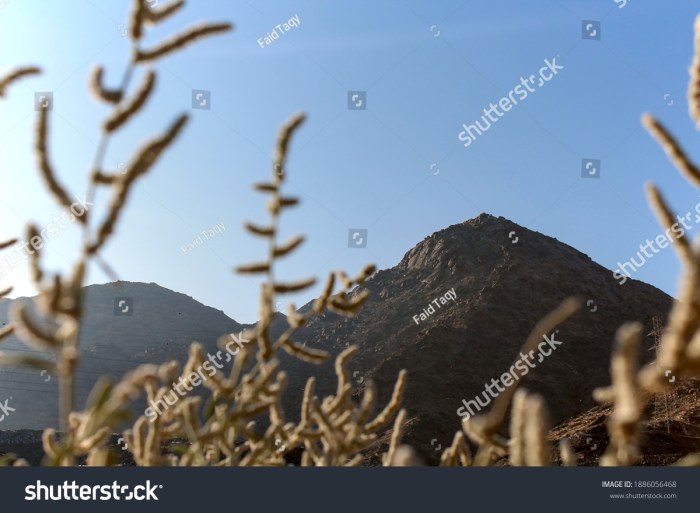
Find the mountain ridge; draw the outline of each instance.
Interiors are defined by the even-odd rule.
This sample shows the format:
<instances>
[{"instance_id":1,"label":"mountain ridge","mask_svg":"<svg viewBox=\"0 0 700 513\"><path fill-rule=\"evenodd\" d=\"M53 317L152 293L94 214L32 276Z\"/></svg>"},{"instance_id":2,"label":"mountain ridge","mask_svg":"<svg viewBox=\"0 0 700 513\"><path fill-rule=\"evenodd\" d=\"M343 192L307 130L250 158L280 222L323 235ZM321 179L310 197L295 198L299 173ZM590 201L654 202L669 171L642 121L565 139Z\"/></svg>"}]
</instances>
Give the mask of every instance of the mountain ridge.
<instances>
[{"instance_id":1,"label":"mountain ridge","mask_svg":"<svg viewBox=\"0 0 700 513\"><path fill-rule=\"evenodd\" d=\"M509 369L527 335L540 319L571 295L580 298L585 306L559 329L560 348L522 381L525 387L544 396L555 422L566 420L595 406L589 392L609 382L609 364L615 330L627 320L639 321L651 329L653 316L666 316L673 299L654 287L632 279L620 286L610 271L571 246L500 217L481 215L435 232L411 248L395 266L378 271L364 284L371 296L355 318L344 318L328 311L311 319L298 333L295 340L330 351L333 357L352 343L359 346L358 356L348 365L359 393L371 378L378 386L378 404L387 402L400 369L408 368L409 379L404 402L413 420L405 438L427 462L436 459L431 441L437 439L444 447L461 426L457 409L482 391L485 383ZM115 377L139 363L160 362L174 358L183 363L191 341L200 341L207 350L213 350L218 336L252 326L236 322L221 311L154 283L125 282L86 287L86 317L81 337L84 358L79 383L87 387L92 379L108 367L100 358L111 357L110 374ZM283 354L279 357L290 379L283 403L290 419L297 418L300 399L307 377L317 376L319 396L335 390L335 375L332 361L316 367ZM115 315L116 301L122 297L133 297L131 316ZM432 302L453 289L456 299L443 305ZM413 317L433 304L435 311L417 323ZM285 316L277 314L275 332L286 328ZM1 323L9 304L0 302ZM12 423L16 427L47 427ZM298 310L307 311L311 301Z\"/></svg>"}]
</instances>

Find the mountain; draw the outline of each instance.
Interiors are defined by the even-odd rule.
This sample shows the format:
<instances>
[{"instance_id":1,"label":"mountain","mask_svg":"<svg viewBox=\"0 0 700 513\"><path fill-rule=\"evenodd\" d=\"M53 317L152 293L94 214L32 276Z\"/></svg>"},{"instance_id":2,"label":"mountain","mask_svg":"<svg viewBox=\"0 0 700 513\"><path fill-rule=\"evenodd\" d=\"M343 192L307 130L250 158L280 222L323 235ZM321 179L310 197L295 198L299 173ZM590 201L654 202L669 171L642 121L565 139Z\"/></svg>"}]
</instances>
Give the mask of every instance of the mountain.
<instances>
[{"instance_id":1,"label":"mountain","mask_svg":"<svg viewBox=\"0 0 700 513\"><path fill-rule=\"evenodd\" d=\"M206 350L216 352L216 341L222 334L239 332L244 326L232 320L221 311L204 305L188 296L168 290L155 284L117 282L107 285L92 285L85 288L85 314L79 342L81 350L76 382L77 405L83 405L96 379L103 374L116 379L141 363L159 363L172 359L182 362L186 360L189 346L193 340L202 343ZM40 429L57 424L56 379L29 369L5 369L0 366L0 402L11 396L10 404L17 410L3 420L0 429ZM0 350L25 352L29 349L13 336L1 343ZM9 305L14 301L29 302L28 298L0 300L0 327L7 322Z\"/></svg>"},{"instance_id":2,"label":"mountain","mask_svg":"<svg viewBox=\"0 0 700 513\"><path fill-rule=\"evenodd\" d=\"M399 369L408 368L408 384L404 402L413 421L404 438L428 461L435 461L438 445L447 446L462 423L457 411L466 402L482 396L486 384L508 372L526 338L537 322L569 296L579 297L585 306L555 333L556 349L523 378L523 386L545 397L554 423L564 420L595 406L590 394L594 388L608 384L610 359L615 331L625 321L640 321L650 332L654 315L665 318L674 300L654 287L632 279L620 286L611 271L592 261L588 256L555 239L527 229L501 217L483 215L432 234L408 252L396 267L377 272L366 284L371 296L357 317L348 320L329 313L309 322L301 338L309 345L337 352L350 343L360 344L360 353L350 367L358 382L373 379L379 386L380 401L386 402ZM454 289L456 299L443 304L439 299ZM654 342L649 338L642 357L648 362L654 353L646 350Z\"/></svg>"},{"instance_id":3,"label":"mountain","mask_svg":"<svg viewBox=\"0 0 700 513\"><path fill-rule=\"evenodd\" d=\"M626 321L640 321L651 331L653 316L666 317L673 299L654 287L629 278L622 286L609 271L570 246L499 217L484 214L432 234L409 251L395 267L379 271L365 284L371 296L359 314L350 320L329 312L314 318L301 330L295 340L336 353L353 343L361 350L349 366L359 392L371 378L378 386L379 407L387 403L397 376L402 367L410 372L404 403L412 420L404 438L426 461L435 462L438 446L447 446L462 422L457 410L483 393L485 384L497 380L510 368L532 327L570 295L580 298L585 306L554 334L545 334L556 348L523 378L524 387L544 395L554 422L564 421L593 407L591 390L609 383L609 365L615 330ZM78 405L83 403L89 387L100 374L107 373L116 377L140 363L185 359L189 342L196 340L213 350L217 336L246 328L219 311L154 284L120 282L112 285L87 286L87 314L80 341L86 355L80 368ZM55 424L55 385L33 371L12 371L0 371L0 402L9 394L18 410L1 424L0 429L39 428ZM336 389L332 361L318 367L282 355L283 367L288 371L289 385L285 395L285 409L290 420L298 417L299 401L307 376L317 375L319 395ZM9 300L0 301L0 325L5 321ZM15 351L21 348L14 339L2 345ZM284 316L278 315L275 331L284 328ZM642 350L644 360L651 360L653 352ZM300 309L311 309L311 302Z\"/></svg>"}]
</instances>

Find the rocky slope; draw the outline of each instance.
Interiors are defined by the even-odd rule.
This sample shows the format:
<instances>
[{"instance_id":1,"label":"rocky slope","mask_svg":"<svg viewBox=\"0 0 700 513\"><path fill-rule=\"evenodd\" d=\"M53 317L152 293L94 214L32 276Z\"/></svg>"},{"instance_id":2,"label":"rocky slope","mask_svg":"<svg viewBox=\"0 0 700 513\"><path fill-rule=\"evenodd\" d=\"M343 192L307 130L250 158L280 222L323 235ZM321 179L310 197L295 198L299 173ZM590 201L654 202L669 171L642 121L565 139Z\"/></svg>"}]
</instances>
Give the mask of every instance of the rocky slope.
<instances>
[{"instance_id":1,"label":"rocky slope","mask_svg":"<svg viewBox=\"0 0 700 513\"><path fill-rule=\"evenodd\" d=\"M640 321L651 331L652 316L666 317L673 299L654 287L631 279L621 286L608 271L577 250L550 237L526 229L503 218L483 214L478 217L435 233L410 250L396 267L378 272L367 284L372 297L355 319L341 319L331 313L311 322L304 333L306 343L338 351L351 342L360 345L360 355L351 366L358 381L372 379L379 384L381 400L386 401L399 370L407 367L410 378L404 402L415 421L406 438L426 460L434 461L437 446L449 444L461 421L456 409L483 392L485 385L508 371L530 331L541 318L568 297L577 296L585 306L556 333L557 348L522 380L526 388L541 393L547 401L554 423L567 419L594 406L591 390L609 383L609 362L615 331L624 321ZM438 308L433 301L453 289L457 298ZM422 321L419 314L432 305L436 312ZM650 359L653 353L642 349L645 359ZM518 239L508 237L514 231Z\"/></svg>"},{"instance_id":2,"label":"rocky slope","mask_svg":"<svg viewBox=\"0 0 700 513\"><path fill-rule=\"evenodd\" d=\"M577 296L585 306L556 333L557 349L524 377L524 386L545 396L554 422L564 421L592 408L591 390L609 383L609 362L615 330L626 320L641 321L650 331L653 316L665 317L673 299L652 286L631 279L621 286L606 269L572 247L503 219L485 214L433 234L408 251L398 265L375 274L366 285L372 295L358 316L349 320L330 313L312 319L296 340L337 353L352 343L360 346L359 355L349 366L359 392L371 378L378 386L381 406L388 400L399 369L408 368L409 382L404 403L412 420L405 439L429 462L434 462L438 447L447 445L460 427L459 407L483 392L485 385L508 371L527 335L539 320L567 297ZM101 373L118 376L140 362L160 362L172 358L184 360L189 342L196 340L213 349L217 336L244 328L218 310L204 306L193 299L152 284L125 283L87 287L87 312L82 343L86 351L78 386L81 401L85 398L89 387ZM39 428L55 424L55 384L30 371L0 371L0 400L11 394L18 410L0 425L0 429ZM320 392L335 390L332 362L319 367L283 357L290 378L286 398L288 417L294 418L307 376L318 375ZM118 298L131 298L132 315L117 315ZM5 321L9 301L0 301L0 325ZM15 340L2 344L13 351L21 348ZM281 315L276 329L286 323ZM648 360L654 352L641 351Z\"/></svg>"}]
</instances>

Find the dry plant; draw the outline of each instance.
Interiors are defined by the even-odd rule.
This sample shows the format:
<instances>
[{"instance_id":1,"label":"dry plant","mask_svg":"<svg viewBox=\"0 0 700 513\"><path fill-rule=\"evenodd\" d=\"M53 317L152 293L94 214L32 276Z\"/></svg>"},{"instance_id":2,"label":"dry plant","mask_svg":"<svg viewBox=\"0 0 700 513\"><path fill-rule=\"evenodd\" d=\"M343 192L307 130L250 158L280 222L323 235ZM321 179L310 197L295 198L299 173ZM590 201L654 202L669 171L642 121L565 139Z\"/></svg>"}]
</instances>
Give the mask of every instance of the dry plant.
<instances>
[{"instance_id":1,"label":"dry plant","mask_svg":"<svg viewBox=\"0 0 700 513\"><path fill-rule=\"evenodd\" d=\"M44 358L0 354L0 364L23 365L47 370L59 377L59 420L63 437L59 445L54 430L44 432L44 444L50 462L73 465L75 456L87 454L92 448L100 446L111 433L111 426L123 419L123 411L115 406L111 411L102 411L103 417L90 417L74 412L74 374L79 355L78 346L80 323L83 313L83 289L85 273L90 262L95 262L114 278L114 274L99 254L112 235L135 182L151 169L166 149L173 143L186 123L188 115L181 115L160 135L148 141L136 151L124 172L111 172L104 169L103 162L111 137L142 109L154 90L157 74L150 66L155 60L169 55L203 37L225 32L233 28L227 23L204 24L190 28L153 48L143 48L141 41L146 27L159 23L182 8L184 1L177 0L162 8L154 9L144 0L135 0L129 26L131 57L118 87L112 90L103 84L104 69L99 65L90 77L90 88L97 99L109 105L111 110L105 119L88 186L88 203L93 199L98 187L111 188L112 198L105 217L95 227L90 224L91 212L87 211L77 217L83 232L80 254L69 277L57 274L49 276L42 267L39 231L33 224L28 226L26 236L34 248L31 261L32 278L40 293L34 303L36 312L30 312L26 305L17 303L10 312L11 328L23 342L52 356ZM49 147L49 108L41 108L38 117L35 152L40 173L49 191L62 208L70 209L72 202L71 195L62 183L51 161ZM11 82L21 77L38 72L37 68L21 68L0 81L0 96ZM129 84L138 68L145 68L141 84L133 94L129 94ZM125 398L134 398L139 390L120 384L114 389ZM131 378L133 385L146 378L140 374Z\"/></svg>"},{"instance_id":2,"label":"dry plant","mask_svg":"<svg viewBox=\"0 0 700 513\"><path fill-rule=\"evenodd\" d=\"M313 316L329 310L348 317L356 314L368 296L362 285L376 269L369 265L351 280L344 272L330 273L322 293L309 311L300 314L292 303L288 308L288 329L275 339L271 333L277 296L309 289L315 282L313 278L292 282L279 282L274 273L276 261L293 253L304 241L302 235L280 244L278 235L281 213L297 204L299 199L283 195L287 157L293 135L305 119L300 114L284 125L278 138L269 182L254 185L256 190L268 196L266 225L248 223L244 226L254 236L268 239L266 260L237 268L239 273L265 276L260 295L260 321L242 337L247 342L238 348L227 372L217 371L202 383L212 396L205 406L201 397L190 393L152 419L142 415L123 433L137 465L198 465L229 466L286 465L289 451L301 450L301 465L350 466L363 464L363 452L378 443L378 434L395 418L383 465L418 465L414 451L401 443L407 413L400 407L406 384L406 371L400 372L390 402L375 415L377 390L369 383L358 403L352 399L353 387L346 365L358 349L350 346L336 358L337 389L334 394L321 399L315 395L315 378L309 378L304 392L299 423L287 422L280 402L288 379L277 358L281 350L307 362L320 363L330 358L326 352L301 345L294 340L297 331ZM97 98L113 107L105 121L89 183L90 200L98 187L110 187L113 196L105 218L93 229L87 211L80 219L84 235L81 254L70 276L45 276L38 250L31 262L34 280L41 291L35 304L43 319L39 321L23 306L14 307L11 326L0 331L0 340L14 331L26 343L49 351L55 359L0 355L0 363L45 368L59 375L61 437L51 428L42 434L47 465L75 465L78 457L85 457L88 465L114 464L107 440L112 431L127 420L131 406L143 393L150 402L162 401L179 377L187 381L206 362L202 347L194 342L182 371L176 361L140 366L114 385L103 379L97 382L83 411L74 411L73 385L82 308L84 274L91 261L114 275L99 253L110 238L136 180L145 174L181 132L188 116L179 116L162 135L153 138L136 151L124 174L104 170L102 162L111 136L142 109L155 88L156 74L148 65L201 37L228 31L232 26L224 23L197 26L150 49L140 47L145 27L160 22L184 6L181 0L155 10L144 0L135 0L130 23L132 57L117 90L103 86L104 70L98 66L91 76L91 89ZM662 338L658 362L638 371L636 357L641 327L637 324L625 325L619 329L611 366L612 386L595 392L596 400L615 404L608 422L610 442L600 464L627 465L638 463L640 431L644 409L652 395L667 386L664 369L681 378L700 374L700 245L693 246L681 235L675 245L685 266L680 298L671 311L669 327ZM545 404L539 396L518 389L518 381L497 398L490 412L468 419L440 458L441 466L489 466L507 456L511 466L541 466L553 464L553 449L546 440L549 429ZM49 190L63 208L70 208L70 196L54 172L48 148L48 109L39 112L36 150L40 171ZM700 172L669 133L656 119L645 115L644 122L682 172L700 188ZM570 298L537 324L520 351L526 353L579 309L579 302ZM700 129L700 17L696 24L696 51L689 92L690 115ZM664 226L670 229L675 217L657 189L649 184L649 199ZM37 68L22 68L0 80L0 98L13 81L38 72ZM563 465L574 466L577 458L567 439L558 446ZM141 86L129 97L126 91L135 70L146 65ZM169 440L186 440L179 451L165 452L163 447ZM510 407L511 413L509 437L500 434ZM26 237L37 237L37 228L30 224ZM218 343L226 349L231 341L226 335ZM0 250L14 244L15 240L0 244ZM473 454L467 439L477 448Z\"/></svg>"},{"instance_id":3,"label":"dry plant","mask_svg":"<svg viewBox=\"0 0 700 513\"><path fill-rule=\"evenodd\" d=\"M637 363L638 359L638 348L641 336L642 326L636 323L630 323L622 326L618 331L616 345L611 364L612 383L610 387L594 390L594 398L601 403L614 403L614 409L607 422L610 439L607 449L600 462L602 466L632 465L638 463L641 457L639 448L640 432L640 424L648 398L642 389L639 382Z\"/></svg>"},{"instance_id":4,"label":"dry plant","mask_svg":"<svg viewBox=\"0 0 700 513\"><path fill-rule=\"evenodd\" d=\"M276 357L280 349L308 362L321 363L329 357L324 351L308 348L292 340L295 333L312 316L328 310L350 317L356 313L367 298L367 292L358 288L376 269L369 265L351 280L344 272L331 273L321 296L315 301L312 310L302 315L290 304L288 317L289 327L276 341L269 334L277 295L301 291L315 284L314 278L287 284L274 279L274 262L292 253L304 241L302 236L278 245L277 236L280 213L298 203L297 199L281 195L286 157L293 132L302 124L304 116L296 116L283 128L277 144L271 183L256 184L255 189L268 195L269 225L246 224L249 233L269 240L269 254L264 262L238 268L239 273L267 275L267 281L262 285L260 322L243 340L256 342L257 352L249 345L241 346L227 376L218 372L205 382L213 398L203 413L198 396L187 396L151 422L143 415L124 434L137 465L284 465L285 453L302 446L303 465L360 465L362 452L377 441L377 432L388 424L399 409L406 381L406 373L401 371L390 402L375 416L376 391L372 385L366 387L359 405L351 401L352 387L346 364L358 349L352 346L336 359L337 393L321 400L314 395L315 379L310 379L306 385L299 424L286 423L280 402L287 378ZM38 250L31 261L32 275L40 293L35 303L42 319L37 321L23 304L12 309L11 326L2 332L3 338L14 331L26 344L52 352L56 360L0 355L0 363L44 368L59 376L60 440L54 429L47 429L42 436L47 465L74 465L77 457L86 456L88 465L105 465L113 462L105 442L115 428L129 416L129 406L145 391L148 400L159 401L171 390L170 385L180 374L185 379L205 362L201 346L193 343L182 373L176 361L138 367L115 386L102 379L95 385L84 411L76 412L73 397L75 367L79 357L78 344L85 270L93 261L114 278L114 274L99 253L113 233L135 181L144 175L178 136L188 119L181 114L162 135L150 140L137 151L123 173L106 171L102 164L111 136L141 111L154 90L157 76L150 64L200 38L232 29L226 22L194 27L148 50L141 47L145 26L156 24L178 11L185 3L179 0L159 9L151 8L146 0L135 0L130 22L131 59L116 90L104 86L104 69L98 66L90 76L91 91L97 99L113 107L103 124L102 133L90 178L88 200L92 200L98 187L109 187L113 194L105 220L92 229L88 212L79 218L83 231L82 253L70 277L45 275ZM63 208L71 208L71 197L54 172L48 147L48 109L39 113L36 148L39 168L48 189ZM176 454L164 455L160 445L167 440L187 438L187 448ZM10 82L39 70L27 68L14 72L0 82L0 96ZM132 77L139 66L145 68L141 84L132 95L126 94ZM26 233L29 240L38 235L37 227L30 225ZM395 442L385 461L395 461ZM256 427L261 420L270 426L262 433ZM334 292L336 282L340 282L340 292ZM219 342L224 347L228 341L224 336Z\"/></svg>"},{"instance_id":5,"label":"dry plant","mask_svg":"<svg viewBox=\"0 0 700 513\"><path fill-rule=\"evenodd\" d=\"M668 326L664 331L659 349L658 362L643 369L639 378L641 385L650 393L661 393L669 387L669 374L678 379L697 377L700 373L700 238L693 245L683 236L677 236L674 244L683 265L679 296L670 314ZM667 154L669 159L692 185L700 190L700 170L669 131L655 118L648 114L643 117L643 123ZM700 131L700 15L695 20L694 58L690 68L690 78L688 90L689 117ZM672 210L655 185L647 184L648 197L663 228L670 228L674 223ZM700 465L698 454L683 460L680 464Z\"/></svg>"},{"instance_id":6,"label":"dry plant","mask_svg":"<svg viewBox=\"0 0 700 513\"><path fill-rule=\"evenodd\" d=\"M640 442L641 425L645 408L654 395L665 390L669 385L669 374L681 379L700 376L700 240L694 245L674 231L674 245L684 266L679 298L673 305L668 326L661 340L658 360L638 371L637 353L642 327L637 323L624 324L618 331L611 363L612 386L594 391L594 398L600 402L613 404L613 411L607 422L609 444L599 463L603 466L634 465L641 459ZM507 454L511 465L544 465L552 463L551 453L546 444L546 416L542 401L522 391L516 391L518 382L497 399L490 413L472 418L464 426L464 431L479 448L474 465L489 465ZM692 184L700 189L700 170L666 128L655 117L644 115L643 123L664 149L673 163ZM700 16L695 22L695 49L688 94L690 117L700 130ZM677 218L654 184L647 184L649 202L664 228L670 231ZM575 305L566 303L534 329L529 339L538 338L568 317L575 309ZM575 465L577 459L569 441L564 438L558 447L563 465ZM441 464L458 464L456 454L462 454L461 439L458 435L454 443L443 456ZM513 403L509 440L504 440L498 434L512 397ZM691 455L678 464L700 465L699 455ZM530 349L527 341L524 351Z\"/></svg>"},{"instance_id":7,"label":"dry plant","mask_svg":"<svg viewBox=\"0 0 700 513\"><path fill-rule=\"evenodd\" d=\"M649 388L655 391L663 390L667 383L665 372L669 370L678 378L697 376L700 372L700 248L698 244L693 245L683 236L677 236L675 247L684 266L679 299L671 313L669 324L662 338L658 359L658 370L650 366L643 372L643 382ZM656 118L646 114L643 118L643 123L665 151L670 159L686 179L697 188L700 188L700 171L670 132ZM690 118L700 130L700 16L695 22L695 54L691 69L691 77L688 94ZM675 216L660 192L653 184L647 184L649 200L664 228L670 228L675 220Z\"/></svg>"},{"instance_id":8,"label":"dry plant","mask_svg":"<svg viewBox=\"0 0 700 513\"><path fill-rule=\"evenodd\" d=\"M246 227L251 234L268 240L268 255L265 261L239 267L237 271L244 274L263 274L267 277L261 288L260 319L255 328L245 332L228 375L218 372L202 384L211 391L210 407L201 408L201 396L185 397L153 419L141 416L124 435L138 465L208 465L221 466L286 465L285 454L297 448L303 449L301 465L328 466L354 466L362 463L362 452L377 440L377 433L398 412L406 382L405 372L400 373L390 402L374 417L376 392L372 385L367 387L359 404L352 402L352 386L346 364L358 350L356 346L349 347L336 358L335 367L338 380L336 393L321 400L315 394L315 379L310 377L305 387L299 423L286 422L281 400L288 378L276 357L281 350L310 363L323 363L328 357L328 353L296 343L292 338L311 316L330 310L345 316L353 316L367 298L367 291L350 290L362 284L376 269L370 265L352 279L342 272L330 274L321 295L308 313L298 313L293 303L288 306L288 329L274 341L270 332L277 295L301 291L313 285L314 278L287 283L276 280L274 273L275 263L293 252L304 241L301 235L279 245L277 238L281 213L297 204L299 199L282 195L287 154L292 135L305 119L300 114L284 126L277 142L271 182L255 184L256 190L269 196L267 207L269 222L263 226L247 222ZM171 391L171 384L180 374L184 380L205 363L205 357L200 344L191 345L189 358L181 374L175 361L158 367L142 366L141 372L148 377L145 382L147 397L152 403L161 400ZM172 438L187 438L189 443L180 454L163 454L162 443ZM231 342L225 335L218 342L223 349ZM334 294L336 280L341 283L341 291ZM393 444L386 461L393 459Z\"/></svg>"},{"instance_id":9,"label":"dry plant","mask_svg":"<svg viewBox=\"0 0 700 513\"><path fill-rule=\"evenodd\" d=\"M40 74L41 70L36 67L22 67L8 73L5 77L0 77L0 99L7 95L7 89L22 78L28 76ZM0 329L0 341L9 336L14 332L14 326L10 323L7 327ZM16 238L4 242L0 242L0 251L4 250L12 246L18 242ZM0 298L3 298L12 292L12 287L0 291Z\"/></svg>"}]
</instances>

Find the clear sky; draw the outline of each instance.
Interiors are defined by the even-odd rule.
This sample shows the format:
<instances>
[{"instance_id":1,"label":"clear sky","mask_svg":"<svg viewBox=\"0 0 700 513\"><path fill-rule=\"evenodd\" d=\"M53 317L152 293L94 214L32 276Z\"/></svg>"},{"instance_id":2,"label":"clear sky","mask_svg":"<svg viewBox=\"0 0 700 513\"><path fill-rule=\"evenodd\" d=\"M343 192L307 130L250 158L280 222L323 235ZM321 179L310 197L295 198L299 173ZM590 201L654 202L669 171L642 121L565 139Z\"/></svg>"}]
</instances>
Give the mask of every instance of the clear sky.
<instances>
[{"instance_id":1,"label":"clear sky","mask_svg":"<svg viewBox=\"0 0 700 513\"><path fill-rule=\"evenodd\" d=\"M692 28L700 0L443 0L225 1L191 0L183 12L147 34L150 45L198 20L227 20L237 25L231 34L206 40L156 64L159 76L155 98L111 143L106 162L114 170L128 160L138 141L161 132L178 113L189 111L193 118L179 142L136 188L115 237L103 254L122 279L155 283L192 296L243 323L258 319L257 281L232 274L232 266L259 260L265 248L241 229L245 220L264 222L263 197L252 192L249 186L270 176L270 159L279 126L297 111L307 112L308 120L294 141L289 166L289 192L302 196L302 205L282 218L283 236L306 233L309 242L281 266L281 277L292 279L342 268L353 274L372 261L382 268L394 266L411 247L433 232L487 212L560 239L611 269L637 253L640 244L662 233L645 201L643 185L649 179L659 184L678 213L693 212L700 197L678 174L639 123L642 112L655 113L700 160L699 137L687 115L686 88L692 49ZM22 64L39 64L45 73L15 86L0 104L0 240L22 235L29 220L44 228L60 210L41 185L32 150L35 123L34 92L53 93L50 143L57 173L74 194L83 195L106 108L87 96L86 77L95 64L104 64L110 85L120 79L128 54L128 41L122 34L131 2L116 0L5 0L0 3L0 71ZM468 147L457 138L463 126L481 118L483 111L552 59L564 69L506 113ZM679 268L671 247L649 259L634 276L675 294ZM80 231L70 226L50 241L45 254L50 268L67 270L76 253ZM0 289L13 284L17 295L34 294L25 264L0 280ZM600 178L581 178L582 159L601 159ZM221 223L225 228L195 249L183 251L197 236ZM368 229L365 248L347 247L350 229ZM209 109L192 109L192 90L210 91ZM267 45L263 37L297 15L299 22ZM365 91L364 110L349 110L348 91ZM601 22L598 40L582 38L584 20ZM89 274L90 283L105 283L109 278L96 266ZM296 299L299 305L314 296L317 290Z\"/></svg>"}]
</instances>

